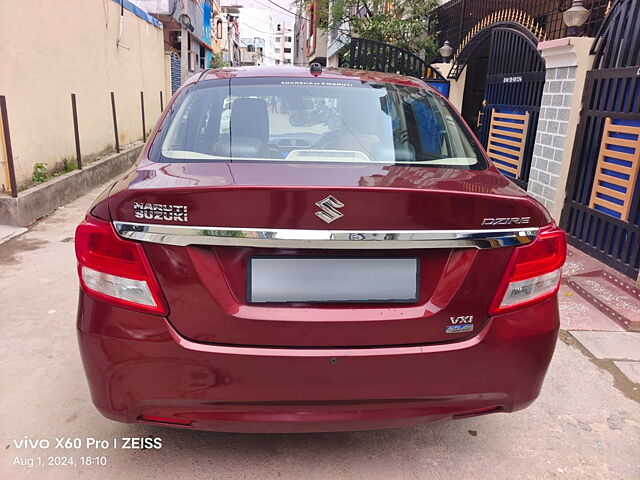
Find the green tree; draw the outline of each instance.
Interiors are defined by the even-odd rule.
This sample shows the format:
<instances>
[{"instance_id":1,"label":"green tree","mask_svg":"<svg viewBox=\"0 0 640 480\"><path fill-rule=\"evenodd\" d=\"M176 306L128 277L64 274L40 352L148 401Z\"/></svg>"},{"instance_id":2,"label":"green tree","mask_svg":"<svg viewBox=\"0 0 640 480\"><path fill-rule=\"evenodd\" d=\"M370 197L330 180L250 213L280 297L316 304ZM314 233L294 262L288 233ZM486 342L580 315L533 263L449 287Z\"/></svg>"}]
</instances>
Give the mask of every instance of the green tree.
<instances>
[{"instance_id":1,"label":"green tree","mask_svg":"<svg viewBox=\"0 0 640 480\"><path fill-rule=\"evenodd\" d=\"M316 19L318 27L325 30L340 28L345 25L349 24L349 32L351 36L381 41L408 50L431 61L437 57L437 44L435 28L430 22L432 12L439 4L438 0L316 0L317 9ZM295 0L296 4L301 7L305 13L315 0Z\"/></svg>"}]
</instances>

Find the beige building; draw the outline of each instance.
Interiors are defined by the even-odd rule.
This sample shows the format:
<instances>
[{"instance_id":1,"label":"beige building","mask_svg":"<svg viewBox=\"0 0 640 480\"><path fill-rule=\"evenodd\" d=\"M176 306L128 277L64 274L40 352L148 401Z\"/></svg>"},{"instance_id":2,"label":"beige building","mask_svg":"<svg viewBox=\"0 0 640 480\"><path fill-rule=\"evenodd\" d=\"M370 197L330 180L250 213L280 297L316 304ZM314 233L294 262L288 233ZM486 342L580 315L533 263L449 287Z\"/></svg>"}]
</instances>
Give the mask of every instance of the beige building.
<instances>
[{"instance_id":1,"label":"beige building","mask_svg":"<svg viewBox=\"0 0 640 480\"><path fill-rule=\"evenodd\" d=\"M76 94L81 152L86 160L92 159L104 152L113 150L115 142L110 93L114 92L117 115L119 143L123 145L143 138L140 92L144 92L145 130L150 131L159 115L161 91L165 105L168 97L165 87L165 67L162 24L125 0L122 11L120 3L112 0L65 0L54 5L45 0L34 0L30 2L0 1L0 60L3 66L0 78L0 95L5 96L17 182L21 187L30 183L35 163L47 163L49 172L59 168L64 159L75 159L75 148L71 101L71 93ZM0 191L9 189L6 153L0 148Z\"/></svg>"},{"instance_id":2,"label":"beige building","mask_svg":"<svg viewBox=\"0 0 640 480\"><path fill-rule=\"evenodd\" d=\"M217 55L221 55L222 49L223 25L223 18L222 9L220 4L220 0L213 0L212 3L211 28L211 45L213 53Z\"/></svg>"},{"instance_id":3,"label":"beige building","mask_svg":"<svg viewBox=\"0 0 640 480\"><path fill-rule=\"evenodd\" d=\"M318 27L317 23L317 12L319 7L318 2L314 0L306 9L298 5L296 22L293 29L291 46L292 54L292 62L297 65L307 65L313 63L319 63L323 65L327 65L327 48L330 38L327 31Z\"/></svg>"}]
</instances>

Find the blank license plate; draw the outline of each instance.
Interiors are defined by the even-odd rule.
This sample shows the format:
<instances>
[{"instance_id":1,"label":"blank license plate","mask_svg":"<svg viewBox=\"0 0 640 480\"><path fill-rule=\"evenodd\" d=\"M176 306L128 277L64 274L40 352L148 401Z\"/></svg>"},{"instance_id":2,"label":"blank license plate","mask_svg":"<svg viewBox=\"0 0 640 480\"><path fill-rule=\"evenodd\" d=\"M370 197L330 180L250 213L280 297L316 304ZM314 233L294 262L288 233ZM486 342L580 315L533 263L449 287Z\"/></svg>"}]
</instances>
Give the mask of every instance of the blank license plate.
<instances>
[{"instance_id":1,"label":"blank license plate","mask_svg":"<svg viewBox=\"0 0 640 480\"><path fill-rule=\"evenodd\" d=\"M312 258L290 257L250 257L248 268L248 301L254 303L293 302L416 302L418 287L418 258Z\"/></svg>"}]
</instances>

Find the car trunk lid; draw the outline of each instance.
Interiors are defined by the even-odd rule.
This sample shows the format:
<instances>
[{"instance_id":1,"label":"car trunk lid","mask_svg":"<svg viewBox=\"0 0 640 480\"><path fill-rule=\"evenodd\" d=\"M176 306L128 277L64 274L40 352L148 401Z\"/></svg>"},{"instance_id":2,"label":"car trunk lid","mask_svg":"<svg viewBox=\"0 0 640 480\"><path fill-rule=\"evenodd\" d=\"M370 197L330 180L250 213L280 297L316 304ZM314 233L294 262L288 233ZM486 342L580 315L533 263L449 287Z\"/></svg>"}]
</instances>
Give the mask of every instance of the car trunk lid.
<instances>
[{"instance_id":1,"label":"car trunk lid","mask_svg":"<svg viewBox=\"0 0 640 480\"><path fill-rule=\"evenodd\" d=\"M355 347L422 344L460 340L478 332L487 320L488 306L509 261L512 248L470 248L463 242L423 243L393 242L393 234L440 233L448 238L471 230L524 229L547 224L549 219L537 203L497 172L441 168L365 165L300 165L280 163L224 163L143 164L120 181L113 191L108 205L114 222L175 226L200 231L188 242L171 241L168 234L146 237L145 248L168 302L170 323L184 336L194 340L221 344L300 347ZM249 299L252 258L272 258L354 260L368 259L417 259L417 298L412 301L363 302L350 303L305 301L255 303ZM315 213L325 210L318 203L331 197L340 203L333 208L343 215L328 223ZM303 233L315 238L341 231L343 242L292 242ZM379 233L373 244L355 244L358 235ZM262 232L284 232L280 243ZM228 231L223 242L218 238L220 230ZM491 239L484 246L500 245ZM380 285L390 279L379 277Z\"/></svg>"}]
</instances>

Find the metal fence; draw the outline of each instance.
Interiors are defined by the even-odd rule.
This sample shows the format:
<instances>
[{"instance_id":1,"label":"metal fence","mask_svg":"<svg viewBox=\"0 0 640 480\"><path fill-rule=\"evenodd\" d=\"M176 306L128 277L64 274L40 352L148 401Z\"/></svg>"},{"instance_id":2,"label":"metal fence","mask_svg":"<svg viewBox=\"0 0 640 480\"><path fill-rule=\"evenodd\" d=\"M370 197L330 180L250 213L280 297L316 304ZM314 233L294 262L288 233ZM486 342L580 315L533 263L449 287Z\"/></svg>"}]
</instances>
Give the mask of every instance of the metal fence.
<instances>
[{"instance_id":1,"label":"metal fence","mask_svg":"<svg viewBox=\"0 0 640 480\"><path fill-rule=\"evenodd\" d=\"M350 42L348 68L394 73L421 78L448 97L449 82L439 72L423 59L409 51L383 42L361 38L352 38Z\"/></svg>"},{"instance_id":2,"label":"metal fence","mask_svg":"<svg viewBox=\"0 0 640 480\"><path fill-rule=\"evenodd\" d=\"M5 160L8 183L5 188L14 198L18 196L20 188L17 181L16 176L13 147L11 140L10 113L6 96L0 94L0 143L2 147L0 153ZM76 168L83 169L83 163L81 151L80 119L78 113L77 105L80 100L75 93L71 93L70 98L70 107L72 115L73 132L72 133L74 141L76 158L75 157ZM120 146L118 128L118 118L115 92L111 91L109 95L111 106L115 151L120 153ZM145 142L147 137L147 132L145 112L145 101L144 92L140 91L140 100L141 127L142 133L141 137ZM160 114L164 108L163 101L163 94L160 90Z\"/></svg>"},{"instance_id":3,"label":"metal fence","mask_svg":"<svg viewBox=\"0 0 640 480\"><path fill-rule=\"evenodd\" d=\"M587 73L581 116L573 151L566 198L560 224L567 232L570 243L631 277L636 277L640 269L640 37L640 0L618 0L596 42L594 68Z\"/></svg>"},{"instance_id":4,"label":"metal fence","mask_svg":"<svg viewBox=\"0 0 640 480\"><path fill-rule=\"evenodd\" d=\"M482 19L496 12L507 11L521 11L532 17L542 29L545 37L550 40L566 36L566 28L563 23L562 13L571 6L571 0L537 0L533 1L499 0L451 0L438 7L434 12L436 22L433 28L438 32L439 45L442 45L445 40L449 41L454 50L458 48L466 34L472 30ZM611 0L585 0L585 7L589 9L590 15L582 29L587 36L595 37L611 5Z\"/></svg>"}]
</instances>

